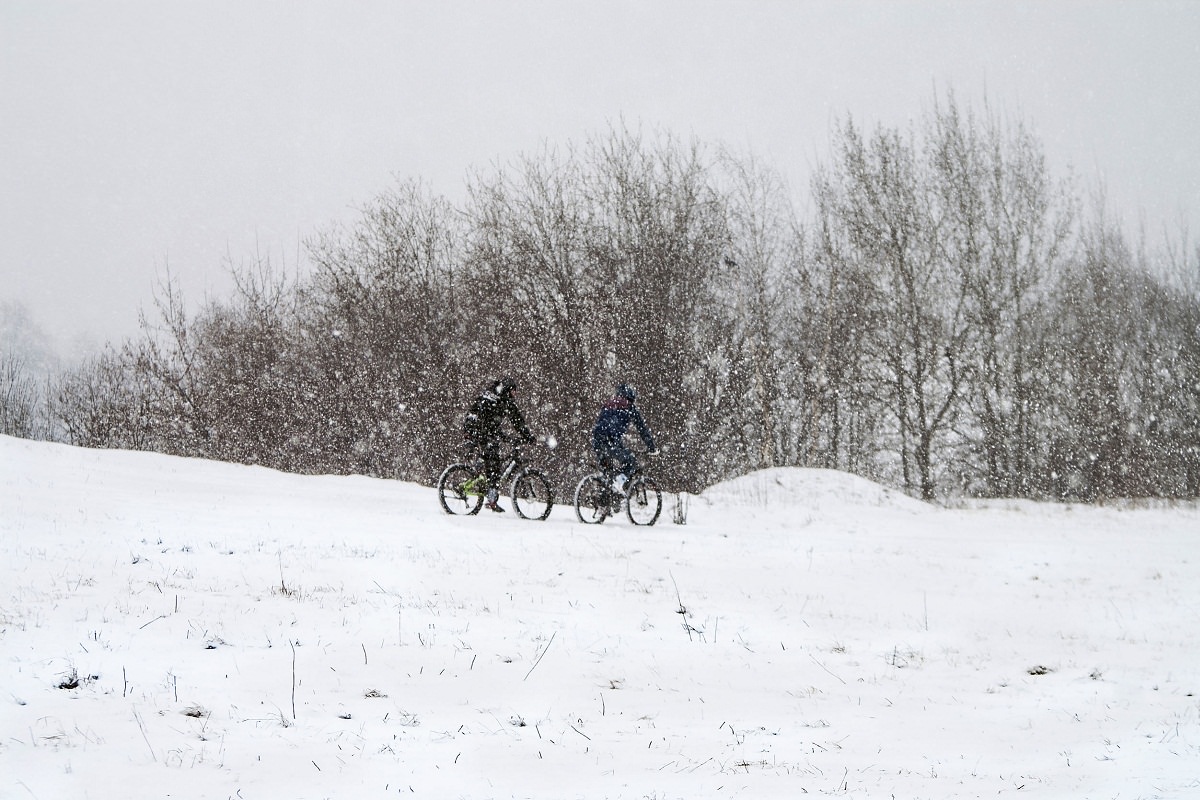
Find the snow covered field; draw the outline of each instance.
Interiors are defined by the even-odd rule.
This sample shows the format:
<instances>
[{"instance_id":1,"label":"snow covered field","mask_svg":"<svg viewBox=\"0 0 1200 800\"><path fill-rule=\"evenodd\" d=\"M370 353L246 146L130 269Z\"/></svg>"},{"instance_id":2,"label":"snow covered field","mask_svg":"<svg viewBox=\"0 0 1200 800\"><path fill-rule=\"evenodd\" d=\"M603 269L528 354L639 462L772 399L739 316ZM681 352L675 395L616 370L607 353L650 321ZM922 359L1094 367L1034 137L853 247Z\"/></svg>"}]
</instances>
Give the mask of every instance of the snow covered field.
<instances>
[{"instance_id":1,"label":"snow covered field","mask_svg":"<svg viewBox=\"0 0 1200 800\"><path fill-rule=\"evenodd\" d=\"M359 477L302 477L256 468L138 453L85 450L0 436L0 798L688 798L900 797L1200 798L1200 510L1194 505L1139 510L1002 502L965 510L934 509L843 473L775 469L721 485L691 500L688 524L635 528L624 520L583 527L563 504L543 523L502 515L448 518L430 488Z\"/></svg>"}]
</instances>

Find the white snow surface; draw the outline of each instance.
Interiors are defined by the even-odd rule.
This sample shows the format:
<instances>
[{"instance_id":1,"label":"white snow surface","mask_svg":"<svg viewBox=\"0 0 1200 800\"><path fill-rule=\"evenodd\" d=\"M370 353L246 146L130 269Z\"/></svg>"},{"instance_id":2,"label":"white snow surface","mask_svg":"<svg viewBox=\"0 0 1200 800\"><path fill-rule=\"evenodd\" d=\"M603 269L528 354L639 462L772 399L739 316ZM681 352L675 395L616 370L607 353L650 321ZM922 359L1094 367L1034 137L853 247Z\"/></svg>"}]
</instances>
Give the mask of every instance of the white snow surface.
<instances>
[{"instance_id":1,"label":"white snow surface","mask_svg":"<svg viewBox=\"0 0 1200 800\"><path fill-rule=\"evenodd\" d=\"M361 477L316 477L147 453L91 450L0 436L0 798L725 798L1200 797L1200 511L1194 503L1137 509L998 502L955 511L928 506L861 479L830 471L775 469L721 484L690 500L687 525L673 525L669 500L657 526L580 525L564 501L544 523L503 515L447 517L429 487Z\"/></svg>"}]
</instances>

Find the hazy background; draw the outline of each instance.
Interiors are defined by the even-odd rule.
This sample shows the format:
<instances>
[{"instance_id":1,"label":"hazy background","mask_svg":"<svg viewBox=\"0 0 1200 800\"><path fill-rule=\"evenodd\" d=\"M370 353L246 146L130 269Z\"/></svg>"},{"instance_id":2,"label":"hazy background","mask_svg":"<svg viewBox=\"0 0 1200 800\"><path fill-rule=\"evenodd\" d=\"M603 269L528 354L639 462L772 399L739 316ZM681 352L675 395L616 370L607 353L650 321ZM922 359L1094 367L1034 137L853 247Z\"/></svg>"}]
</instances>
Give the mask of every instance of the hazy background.
<instances>
[{"instance_id":1,"label":"hazy background","mask_svg":"<svg viewBox=\"0 0 1200 800\"><path fill-rule=\"evenodd\" d=\"M78 2L0 0L0 302L22 303L63 353L131 335L159 277L169 268L193 303L228 292L227 267L266 254L277 264L303 268L302 240L342 219L401 177L422 176L436 191L459 200L468 174L550 143L580 142L615 123L690 136L752 153L785 172L797 197L805 196L811 165L826 158L829 123L848 112L864 125L902 126L951 88L961 103L1023 119L1041 137L1050 166L1063 174L1072 166L1085 190L1104 184L1111 209L1153 239L1200 229L1200 2L1175 2L644 2Z\"/></svg>"}]
</instances>

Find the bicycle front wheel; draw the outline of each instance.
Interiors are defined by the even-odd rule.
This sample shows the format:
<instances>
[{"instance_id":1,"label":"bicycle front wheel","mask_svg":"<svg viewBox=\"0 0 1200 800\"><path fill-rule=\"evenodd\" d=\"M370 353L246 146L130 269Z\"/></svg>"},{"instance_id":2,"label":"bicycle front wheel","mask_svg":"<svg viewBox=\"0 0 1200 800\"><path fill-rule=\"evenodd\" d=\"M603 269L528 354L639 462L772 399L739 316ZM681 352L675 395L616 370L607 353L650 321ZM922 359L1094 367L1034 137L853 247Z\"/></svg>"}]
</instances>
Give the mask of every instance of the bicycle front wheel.
<instances>
[{"instance_id":1,"label":"bicycle front wheel","mask_svg":"<svg viewBox=\"0 0 1200 800\"><path fill-rule=\"evenodd\" d=\"M440 476L437 487L441 505L446 513L454 515L472 515L479 512L486 493L486 478L470 465L460 463L448 466Z\"/></svg>"},{"instance_id":2,"label":"bicycle front wheel","mask_svg":"<svg viewBox=\"0 0 1200 800\"><path fill-rule=\"evenodd\" d=\"M634 525L654 525L660 515L662 506L662 496L657 484L650 478L646 476L637 476L630 483L627 494L627 516Z\"/></svg>"},{"instance_id":3,"label":"bicycle front wheel","mask_svg":"<svg viewBox=\"0 0 1200 800\"><path fill-rule=\"evenodd\" d=\"M543 520L548 517L553 506L553 496L549 481L541 471L534 469L526 469L517 476L512 485L511 496L513 507L522 518L534 520Z\"/></svg>"},{"instance_id":4,"label":"bicycle front wheel","mask_svg":"<svg viewBox=\"0 0 1200 800\"><path fill-rule=\"evenodd\" d=\"M611 496L608 487L601 474L597 473L585 476L579 483L575 492L574 502L576 514L579 521L588 524L600 524L610 513Z\"/></svg>"}]
</instances>

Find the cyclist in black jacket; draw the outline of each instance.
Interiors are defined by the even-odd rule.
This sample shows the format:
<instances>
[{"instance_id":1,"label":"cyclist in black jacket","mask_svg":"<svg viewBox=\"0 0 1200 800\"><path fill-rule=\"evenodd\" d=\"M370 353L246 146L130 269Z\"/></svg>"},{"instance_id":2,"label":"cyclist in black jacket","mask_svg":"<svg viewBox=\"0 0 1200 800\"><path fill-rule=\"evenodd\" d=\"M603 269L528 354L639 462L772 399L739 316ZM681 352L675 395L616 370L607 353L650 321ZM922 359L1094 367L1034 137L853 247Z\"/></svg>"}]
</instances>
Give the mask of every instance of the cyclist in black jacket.
<instances>
[{"instance_id":1,"label":"cyclist in black jacket","mask_svg":"<svg viewBox=\"0 0 1200 800\"><path fill-rule=\"evenodd\" d=\"M535 440L513 398L517 382L511 377L506 376L495 381L476 398L466 416L463 427L464 435L470 445L478 449L484 460L488 486L486 506L497 513L505 510L498 505L498 482L503 465L502 447L509 440L502 431L506 420L521 439L527 443Z\"/></svg>"},{"instance_id":2,"label":"cyclist in black jacket","mask_svg":"<svg viewBox=\"0 0 1200 800\"><path fill-rule=\"evenodd\" d=\"M616 473L613 488L617 493L623 493L626 482L638 468L637 458L625 445L623 440L631 422L639 433L650 455L656 455L658 451L652 434L635 403L637 395L635 388L623 383L617 386L615 395L603 405L595 423L592 436L594 451L602 469L607 471L615 467Z\"/></svg>"}]
</instances>

